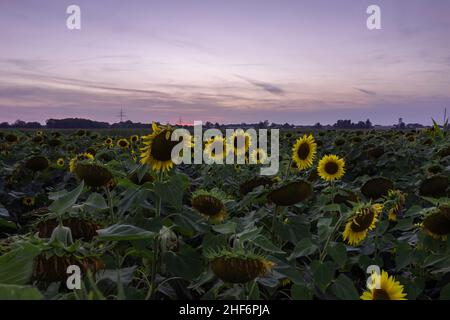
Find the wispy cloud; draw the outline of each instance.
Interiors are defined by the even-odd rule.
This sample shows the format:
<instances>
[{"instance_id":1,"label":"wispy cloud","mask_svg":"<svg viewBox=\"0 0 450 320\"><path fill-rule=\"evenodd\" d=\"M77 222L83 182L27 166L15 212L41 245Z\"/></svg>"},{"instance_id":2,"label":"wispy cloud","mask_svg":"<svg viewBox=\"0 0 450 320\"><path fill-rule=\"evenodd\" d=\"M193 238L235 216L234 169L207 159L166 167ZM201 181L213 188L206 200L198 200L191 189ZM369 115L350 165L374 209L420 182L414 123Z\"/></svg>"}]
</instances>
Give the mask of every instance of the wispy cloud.
<instances>
[{"instance_id":1,"label":"wispy cloud","mask_svg":"<svg viewBox=\"0 0 450 320\"><path fill-rule=\"evenodd\" d=\"M356 88L352 88L358 91L367 95L371 95L372 96L377 94L376 92L364 89L358 88L354 87Z\"/></svg>"},{"instance_id":2,"label":"wispy cloud","mask_svg":"<svg viewBox=\"0 0 450 320\"><path fill-rule=\"evenodd\" d=\"M275 95L283 95L286 93L283 89L276 85L269 83L255 80L245 77L238 75L235 76L246 81L256 87L263 89L263 90Z\"/></svg>"}]
</instances>

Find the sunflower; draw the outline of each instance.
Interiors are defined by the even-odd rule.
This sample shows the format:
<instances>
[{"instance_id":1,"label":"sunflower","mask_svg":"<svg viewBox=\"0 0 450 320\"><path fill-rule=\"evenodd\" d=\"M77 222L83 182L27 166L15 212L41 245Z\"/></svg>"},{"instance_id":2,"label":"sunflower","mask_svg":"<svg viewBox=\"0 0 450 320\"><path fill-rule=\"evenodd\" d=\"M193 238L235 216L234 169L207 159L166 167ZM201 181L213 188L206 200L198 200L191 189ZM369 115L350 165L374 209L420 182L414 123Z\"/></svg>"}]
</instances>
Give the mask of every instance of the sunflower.
<instances>
[{"instance_id":1,"label":"sunflower","mask_svg":"<svg viewBox=\"0 0 450 320\"><path fill-rule=\"evenodd\" d=\"M104 142L107 147L112 147L113 143L113 139L109 137L107 138L106 138Z\"/></svg>"},{"instance_id":2,"label":"sunflower","mask_svg":"<svg viewBox=\"0 0 450 320\"><path fill-rule=\"evenodd\" d=\"M38 136L43 136L43 131L37 131L36 134Z\"/></svg>"},{"instance_id":3,"label":"sunflower","mask_svg":"<svg viewBox=\"0 0 450 320\"><path fill-rule=\"evenodd\" d=\"M420 225L420 226L424 232L434 239L439 240L445 241L450 233L450 209L448 205L443 205L438 208L431 208L425 211L425 217Z\"/></svg>"},{"instance_id":4,"label":"sunflower","mask_svg":"<svg viewBox=\"0 0 450 320\"><path fill-rule=\"evenodd\" d=\"M319 161L317 170L320 177L327 181L332 181L341 179L345 173L345 160L335 155L326 155Z\"/></svg>"},{"instance_id":5,"label":"sunflower","mask_svg":"<svg viewBox=\"0 0 450 320\"><path fill-rule=\"evenodd\" d=\"M400 282L396 281L394 277L390 275L382 269L381 275L373 273L371 276L372 284L372 288L367 291L363 292L360 298L363 300L406 300L406 293L404 293L404 286L400 284Z\"/></svg>"},{"instance_id":6,"label":"sunflower","mask_svg":"<svg viewBox=\"0 0 450 320\"><path fill-rule=\"evenodd\" d=\"M46 169L47 169L50 164L50 162L46 157L42 156L34 156L30 158L25 162L25 166L26 168L36 172L38 171L42 171Z\"/></svg>"},{"instance_id":7,"label":"sunflower","mask_svg":"<svg viewBox=\"0 0 450 320\"><path fill-rule=\"evenodd\" d=\"M92 154L88 153L84 153L80 154L70 160L69 167L70 172L74 172L75 169L78 162L81 161L90 160L94 160L94 156Z\"/></svg>"},{"instance_id":8,"label":"sunflower","mask_svg":"<svg viewBox=\"0 0 450 320\"><path fill-rule=\"evenodd\" d=\"M22 204L25 206L29 207L34 206L35 202L35 198L30 196L28 196L23 198L22 199Z\"/></svg>"},{"instance_id":9,"label":"sunflower","mask_svg":"<svg viewBox=\"0 0 450 320\"><path fill-rule=\"evenodd\" d=\"M63 158L59 158L56 162L56 165L61 168L64 167L65 163L65 160Z\"/></svg>"},{"instance_id":10,"label":"sunflower","mask_svg":"<svg viewBox=\"0 0 450 320\"><path fill-rule=\"evenodd\" d=\"M101 187L105 187L109 185L113 180L113 176L111 172L104 166L97 163L93 163L79 162L75 167L74 172L76 176L80 181L84 181L87 186L96 188Z\"/></svg>"},{"instance_id":11,"label":"sunflower","mask_svg":"<svg viewBox=\"0 0 450 320\"><path fill-rule=\"evenodd\" d=\"M273 190L267 195L267 199L277 205L282 206L289 206L294 205L309 198L312 194L312 187L310 183L302 180L294 181Z\"/></svg>"},{"instance_id":12,"label":"sunflower","mask_svg":"<svg viewBox=\"0 0 450 320\"><path fill-rule=\"evenodd\" d=\"M143 142L145 146L141 150L141 164L147 164L155 171L169 171L173 167L173 163L171 155L173 148L179 143L176 141L171 141L172 128L168 127L158 127L156 123L153 123L152 125L153 133L145 136Z\"/></svg>"},{"instance_id":13,"label":"sunflower","mask_svg":"<svg viewBox=\"0 0 450 320\"><path fill-rule=\"evenodd\" d=\"M226 195L220 191L215 189L208 191L201 189L193 193L191 202L194 209L202 215L214 221L223 221L227 213L224 201L226 199Z\"/></svg>"},{"instance_id":14,"label":"sunflower","mask_svg":"<svg viewBox=\"0 0 450 320\"><path fill-rule=\"evenodd\" d=\"M123 149L127 149L129 146L129 141L123 138L117 141L117 146Z\"/></svg>"},{"instance_id":15,"label":"sunflower","mask_svg":"<svg viewBox=\"0 0 450 320\"><path fill-rule=\"evenodd\" d=\"M138 143L140 140L138 135L133 135L130 137L130 141L133 143Z\"/></svg>"},{"instance_id":16,"label":"sunflower","mask_svg":"<svg viewBox=\"0 0 450 320\"><path fill-rule=\"evenodd\" d=\"M208 140L205 144L204 151L204 156L210 160L214 162L218 162L224 159L227 153L226 154L227 147L226 149L226 144L223 138L218 136Z\"/></svg>"},{"instance_id":17,"label":"sunflower","mask_svg":"<svg viewBox=\"0 0 450 320\"><path fill-rule=\"evenodd\" d=\"M352 214L347 221L343 235L344 240L346 240L350 245L357 246L361 241L365 239L369 230L374 230L379 215L383 209L383 205L379 204L367 204L357 205L354 209Z\"/></svg>"},{"instance_id":18,"label":"sunflower","mask_svg":"<svg viewBox=\"0 0 450 320\"><path fill-rule=\"evenodd\" d=\"M308 168L312 166L316 153L317 148L317 144L316 144L313 136L311 135L307 136L306 134L297 140L292 149L292 159L296 164L298 169L303 170Z\"/></svg>"},{"instance_id":19,"label":"sunflower","mask_svg":"<svg viewBox=\"0 0 450 320\"><path fill-rule=\"evenodd\" d=\"M250 163L251 164L265 164L267 161L268 157L267 153L264 149L260 148L256 148L251 152L249 157Z\"/></svg>"},{"instance_id":20,"label":"sunflower","mask_svg":"<svg viewBox=\"0 0 450 320\"><path fill-rule=\"evenodd\" d=\"M229 139L228 143L230 147L230 150L234 150L234 153L237 155L243 154L247 152L252 144L252 138L250 134L241 129L238 129L233 132L229 138Z\"/></svg>"},{"instance_id":21,"label":"sunflower","mask_svg":"<svg viewBox=\"0 0 450 320\"><path fill-rule=\"evenodd\" d=\"M257 277L262 277L268 275L274 266L274 263L268 260L263 256L250 251L222 249L220 252L207 252L206 255L210 265L211 269L216 276L226 283L243 284L253 280Z\"/></svg>"},{"instance_id":22,"label":"sunflower","mask_svg":"<svg viewBox=\"0 0 450 320\"><path fill-rule=\"evenodd\" d=\"M384 204L384 207L388 213L388 219L391 221L395 221L397 220L397 216L402 209L405 203L406 198L406 194L402 192L399 190L389 190L387 196L385 197L386 201Z\"/></svg>"}]
</instances>

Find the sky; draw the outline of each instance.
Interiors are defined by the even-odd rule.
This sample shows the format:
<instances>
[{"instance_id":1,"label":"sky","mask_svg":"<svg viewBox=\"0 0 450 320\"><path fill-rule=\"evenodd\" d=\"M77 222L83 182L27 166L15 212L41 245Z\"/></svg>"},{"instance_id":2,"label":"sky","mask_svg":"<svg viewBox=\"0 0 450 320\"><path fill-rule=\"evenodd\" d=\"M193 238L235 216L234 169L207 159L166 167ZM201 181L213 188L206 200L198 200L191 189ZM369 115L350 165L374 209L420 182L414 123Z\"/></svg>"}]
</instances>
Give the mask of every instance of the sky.
<instances>
[{"instance_id":1,"label":"sky","mask_svg":"<svg viewBox=\"0 0 450 320\"><path fill-rule=\"evenodd\" d=\"M17 120L45 122L49 118L78 117L110 122L119 122L117 115L122 107L128 120L146 122L156 121L175 123L181 118L185 123L196 120L226 123L265 121L296 124L333 123L338 119L364 120L368 118L376 124L394 124L401 117L407 123L431 124L431 117L442 120L445 107L450 107L450 1L446 0L139 0L118 1L67 0L0 0L0 122ZM81 8L81 30L70 30L66 27L67 7L74 4ZM374 4L381 8L381 30L369 30L366 25L368 6Z\"/></svg>"}]
</instances>

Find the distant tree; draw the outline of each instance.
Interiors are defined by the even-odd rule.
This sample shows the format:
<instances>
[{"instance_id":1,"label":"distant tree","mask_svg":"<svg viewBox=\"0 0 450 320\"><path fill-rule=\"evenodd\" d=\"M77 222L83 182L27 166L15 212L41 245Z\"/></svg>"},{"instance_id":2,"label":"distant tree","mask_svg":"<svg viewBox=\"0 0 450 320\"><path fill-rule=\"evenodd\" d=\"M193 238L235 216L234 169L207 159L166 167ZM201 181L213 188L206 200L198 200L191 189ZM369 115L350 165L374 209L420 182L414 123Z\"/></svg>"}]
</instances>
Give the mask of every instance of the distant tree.
<instances>
[{"instance_id":1,"label":"distant tree","mask_svg":"<svg viewBox=\"0 0 450 320\"><path fill-rule=\"evenodd\" d=\"M0 128L9 128L10 126L8 122L4 122L0 123Z\"/></svg>"}]
</instances>

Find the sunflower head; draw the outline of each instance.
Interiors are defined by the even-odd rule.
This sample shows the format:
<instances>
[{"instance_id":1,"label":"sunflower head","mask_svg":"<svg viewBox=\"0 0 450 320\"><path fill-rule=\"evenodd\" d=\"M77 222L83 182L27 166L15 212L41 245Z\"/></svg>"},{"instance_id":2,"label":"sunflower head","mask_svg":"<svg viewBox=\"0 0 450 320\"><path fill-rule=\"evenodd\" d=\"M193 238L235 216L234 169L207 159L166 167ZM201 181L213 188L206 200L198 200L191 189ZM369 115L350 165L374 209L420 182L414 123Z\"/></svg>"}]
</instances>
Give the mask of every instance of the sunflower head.
<instances>
[{"instance_id":1,"label":"sunflower head","mask_svg":"<svg viewBox=\"0 0 450 320\"><path fill-rule=\"evenodd\" d=\"M31 196L27 196L22 198L22 203L24 206L31 207L35 205L35 198Z\"/></svg>"},{"instance_id":2,"label":"sunflower head","mask_svg":"<svg viewBox=\"0 0 450 320\"><path fill-rule=\"evenodd\" d=\"M244 154L249 151L249 149L252 145L253 141L252 140L252 136L247 132L241 129L237 129L230 135L228 143L230 150L233 150L236 155L239 155Z\"/></svg>"},{"instance_id":3,"label":"sunflower head","mask_svg":"<svg viewBox=\"0 0 450 320\"><path fill-rule=\"evenodd\" d=\"M265 164L267 163L268 157L267 152L262 148L256 148L250 153L249 158L249 163L252 164Z\"/></svg>"},{"instance_id":4,"label":"sunflower head","mask_svg":"<svg viewBox=\"0 0 450 320\"><path fill-rule=\"evenodd\" d=\"M369 180L365 182L363 186L361 187L361 191L366 198L372 200L376 200L383 197L387 196L389 191L394 189L394 183L390 180L386 178L382 177L377 177Z\"/></svg>"},{"instance_id":5,"label":"sunflower head","mask_svg":"<svg viewBox=\"0 0 450 320\"><path fill-rule=\"evenodd\" d=\"M113 139L109 137L107 137L104 142L107 147L111 147L113 144Z\"/></svg>"},{"instance_id":6,"label":"sunflower head","mask_svg":"<svg viewBox=\"0 0 450 320\"><path fill-rule=\"evenodd\" d=\"M425 211L424 218L420 225L423 231L433 238L437 240L446 240L450 232L450 207L447 203L447 205L442 205L439 207L430 208Z\"/></svg>"},{"instance_id":7,"label":"sunflower head","mask_svg":"<svg viewBox=\"0 0 450 320\"><path fill-rule=\"evenodd\" d=\"M317 145L312 135L306 135L306 134L297 140L292 149L292 158L296 165L298 169L303 170L308 168L312 166L316 153L317 149Z\"/></svg>"},{"instance_id":8,"label":"sunflower head","mask_svg":"<svg viewBox=\"0 0 450 320\"><path fill-rule=\"evenodd\" d=\"M326 155L319 161L317 170L319 175L323 180L330 181L339 180L344 176L345 172L345 160L335 155Z\"/></svg>"},{"instance_id":9,"label":"sunflower head","mask_svg":"<svg viewBox=\"0 0 450 320\"><path fill-rule=\"evenodd\" d=\"M143 142L144 146L141 150L141 164L147 164L155 171L169 171L173 167L173 163L171 155L173 148L179 143L176 141L171 141L171 136L173 131L170 127L166 127L160 126L159 128L156 123L151 124L153 130L152 134L145 136Z\"/></svg>"},{"instance_id":10,"label":"sunflower head","mask_svg":"<svg viewBox=\"0 0 450 320\"><path fill-rule=\"evenodd\" d=\"M74 172L76 167L78 163L84 161L88 161L93 162L94 158L94 157L92 154L88 153L81 153L83 154L79 154L70 160L70 162L69 166L70 172Z\"/></svg>"},{"instance_id":11,"label":"sunflower head","mask_svg":"<svg viewBox=\"0 0 450 320\"><path fill-rule=\"evenodd\" d=\"M222 137L216 136L206 141L203 152L205 156L209 159L213 161L217 161L222 160L226 157L227 153L227 149L226 142Z\"/></svg>"},{"instance_id":12,"label":"sunflower head","mask_svg":"<svg viewBox=\"0 0 450 320\"><path fill-rule=\"evenodd\" d=\"M77 136L81 137L86 135L86 130L81 129L77 131L76 134Z\"/></svg>"},{"instance_id":13,"label":"sunflower head","mask_svg":"<svg viewBox=\"0 0 450 320\"><path fill-rule=\"evenodd\" d=\"M343 239L353 246L356 246L367 237L368 231L374 229L379 216L383 209L383 205L379 204L372 204L368 203L366 204L359 204L354 207L351 215L347 221L343 235Z\"/></svg>"},{"instance_id":14,"label":"sunflower head","mask_svg":"<svg viewBox=\"0 0 450 320\"><path fill-rule=\"evenodd\" d=\"M377 159L381 157L385 152L383 147L381 146L375 146L377 147L370 148L367 152L367 153L370 158Z\"/></svg>"},{"instance_id":15,"label":"sunflower head","mask_svg":"<svg viewBox=\"0 0 450 320\"><path fill-rule=\"evenodd\" d=\"M393 276L389 276L389 274L383 270L382 270L381 274L372 273L371 278L371 288L367 291L363 292L360 298L363 300L406 300L406 293L404 293L404 288Z\"/></svg>"},{"instance_id":16,"label":"sunflower head","mask_svg":"<svg viewBox=\"0 0 450 320\"><path fill-rule=\"evenodd\" d=\"M42 156L34 156L30 158L25 162L25 166L26 168L35 172L42 171L48 168L50 164L49 160L46 157Z\"/></svg>"},{"instance_id":17,"label":"sunflower head","mask_svg":"<svg viewBox=\"0 0 450 320\"><path fill-rule=\"evenodd\" d=\"M445 175L434 175L422 181L419 188L419 194L422 196L433 197L437 198L441 196L445 195L447 189L449 184L449 180L447 176Z\"/></svg>"},{"instance_id":18,"label":"sunflower head","mask_svg":"<svg viewBox=\"0 0 450 320\"><path fill-rule=\"evenodd\" d=\"M389 189L388 194L385 198L384 208L385 208L388 213L388 219L392 221L396 221L397 220L397 216L402 209L405 203L406 199L406 194L399 190L390 190Z\"/></svg>"},{"instance_id":19,"label":"sunflower head","mask_svg":"<svg viewBox=\"0 0 450 320\"><path fill-rule=\"evenodd\" d=\"M15 143L19 141L19 139L17 135L13 134L8 134L5 136L5 140L9 143Z\"/></svg>"},{"instance_id":20,"label":"sunflower head","mask_svg":"<svg viewBox=\"0 0 450 320\"><path fill-rule=\"evenodd\" d=\"M280 206L287 206L294 205L309 198L312 194L312 187L310 183L302 180L291 182L272 191L267 196L268 200Z\"/></svg>"},{"instance_id":21,"label":"sunflower head","mask_svg":"<svg viewBox=\"0 0 450 320\"><path fill-rule=\"evenodd\" d=\"M113 175L105 166L98 163L94 163L87 161L78 162L74 170L76 177L81 181L83 180L87 186L97 188L101 187L105 187L109 185L113 179Z\"/></svg>"},{"instance_id":22,"label":"sunflower head","mask_svg":"<svg viewBox=\"0 0 450 320\"><path fill-rule=\"evenodd\" d=\"M64 167L65 163L65 162L64 158L59 158L56 162L57 167L62 168Z\"/></svg>"},{"instance_id":23,"label":"sunflower head","mask_svg":"<svg viewBox=\"0 0 450 320\"><path fill-rule=\"evenodd\" d=\"M193 208L202 215L207 218L215 222L218 221L223 221L227 213L224 201L227 199L226 195L222 192L216 189L209 191L201 189L193 192L191 203Z\"/></svg>"},{"instance_id":24,"label":"sunflower head","mask_svg":"<svg viewBox=\"0 0 450 320\"><path fill-rule=\"evenodd\" d=\"M241 195L245 195L249 193L259 186L269 187L273 185L275 183L274 178L270 178L265 176L257 176L243 182L240 186L240 191Z\"/></svg>"},{"instance_id":25,"label":"sunflower head","mask_svg":"<svg viewBox=\"0 0 450 320\"><path fill-rule=\"evenodd\" d=\"M217 252L210 251L206 253L207 259L209 260L210 266L214 274L223 281L227 283L239 284L243 284L253 280L258 277L266 276L272 270L274 263L268 260L262 255L255 253L251 251L223 249Z\"/></svg>"},{"instance_id":26,"label":"sunflower head","mask_svg":"<svg viewBox=\"0 0 450 320\"><path fill-rule=\"evenodd\" d=\"M58 139L52 139L48 141L48 144L49 146L54 148L60 146L62 143L62 141Z\"/></svg>"},{"instance_id":27,"label":"sunflower head","mask_svg":"<svg viewBox=\"0 0 450 320\"><path fill-rule=\"evenodd\" d=\"M117 146L123 149L128 149L129 147L129 143L127 139L122 138L117 141Z\"/></svg>"},{"instance_id":28,"label":"sunflower head","mask_svg":"<svg viewBox=\"0 0 450 320\"><path fill-rule=\"evenodd\" d=\"M100 225L92 219L83 218L79 217L69 217L62 220L63 226L70 228L73 240L77 240L90 241L97 235L97 230L100 229ZM48 217L41 220L37 223L38 234L40 238L50 238L52 234L54 229L60 224L57 218L52 217Z\"/></svg>"},{"instance_id":29,"label":"sunflower head","mask_svg":"<svg viewBox=\"0 0 450 320\"><path fill-rule=\"evenodd\" d=\"M151 183L154 181L154 177L148 172L147 172L143 175L141 179L139 179L139 176L137 171L134 171L133 173L129 175L129 179L135 184L138 185L142 185L145 183Z\"/></svg>"},{"instance_id":30,"label":"sunflower head","mask_svg":"<svg viewBox=\"0 0 450 320\"><path fill-rule=\"evenodd\" d=\"M140 142L140 139L138 135L133 135L130 137L130 140L132 143L136 143Z\"/></svg>"}]
</instances>

